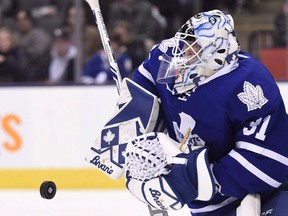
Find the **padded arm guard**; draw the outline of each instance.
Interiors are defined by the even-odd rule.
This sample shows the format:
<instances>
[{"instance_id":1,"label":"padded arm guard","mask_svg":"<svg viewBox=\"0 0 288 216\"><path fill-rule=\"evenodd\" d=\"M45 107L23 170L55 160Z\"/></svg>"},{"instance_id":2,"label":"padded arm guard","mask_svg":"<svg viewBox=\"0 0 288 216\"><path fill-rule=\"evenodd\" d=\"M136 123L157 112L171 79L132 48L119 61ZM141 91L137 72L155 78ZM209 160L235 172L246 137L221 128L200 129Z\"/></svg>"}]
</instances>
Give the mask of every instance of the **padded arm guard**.
<instances>
[{"instance_id":1,"label":"padded arm guard","mask_svg":"<svg viewBox=\"0 0 288 216\"><path fill-rule=\"evenodd\" d=\"M185 158L187 162L184 164L174 164L171 168L169 174L163 176L169 184L175 191L176 194L182 199L185 204L194 200L208 201L208 200L212 199L216 191L215 182L214 177L210 168L207 157L207 148L202 148L195 150L188 154L182 153L176 156L179 158Z\"/></svg>"},{"instance_id":2,"label":"padded arm guard","mask_svg":"<svg viewBox=\"0 0 288 216\"><path fill-rule=\"evenodd\" d=\"M145 137L137 138L129 143L128 143L126 155L127 164L126 181L126 186L135 197L144 202L156 208L167 210L172 209L176 210L182 208L184 204L194 200L199 200L206 201L212 199L215 193L215 181L207 159L207 148L201 148L193 151L188 154L181 153L175 146L175 142L163 133L153 133L156 135L146 135ZM129 171L129 163L131 154L130 149L134 152L132 160L133 164L135 162L134 157L138 155L139 157L139 165L143 167L143 163L147 164L146 168L158 166L161 168L154 172L158 174L158 176L148 174L149 178L136 178L138 171L133 168ZM145 142L149 143L148 146L153 145L157 145L162 147L162 151L157 148L153 153L153 148L147 147ZM136 145L140 144L137 151L129 145ZM164 164L159 163L160 158ZM145 160L147 154L149 158ZM172 150L175 149L173 155ZM162 173L158 171L162 169Z\"/></svg>"}]
</instances>

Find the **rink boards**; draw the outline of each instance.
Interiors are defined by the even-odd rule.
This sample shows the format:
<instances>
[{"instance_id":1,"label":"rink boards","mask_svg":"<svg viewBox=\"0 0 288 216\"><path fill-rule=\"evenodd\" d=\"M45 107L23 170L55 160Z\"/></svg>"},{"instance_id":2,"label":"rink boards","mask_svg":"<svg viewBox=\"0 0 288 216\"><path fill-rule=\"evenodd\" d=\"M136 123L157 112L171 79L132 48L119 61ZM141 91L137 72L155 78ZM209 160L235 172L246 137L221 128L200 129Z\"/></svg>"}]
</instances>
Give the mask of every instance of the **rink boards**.
<instances>
[{"instance_id":1,"label":"rink boards","mask_svg":"<svg viewBox=\"0 0 288 216\"><path fill-rule=\"evenodd\" d=\"M55 86L51 87L0 87L0 98L1 102L0 111L0 188L38 188L42 181L47 180L53 180L61 188L73 189L76 188L82 189L91 188L124 188L124 180L115 181L110 179L100 172L91 167L84 159L87 151L93 143L97 133L109 118L113 112L117 99L117 89L113 86ZM279 86L287 108L288 108L288 82L280 82Z\"/></svg>"}]
</instances>

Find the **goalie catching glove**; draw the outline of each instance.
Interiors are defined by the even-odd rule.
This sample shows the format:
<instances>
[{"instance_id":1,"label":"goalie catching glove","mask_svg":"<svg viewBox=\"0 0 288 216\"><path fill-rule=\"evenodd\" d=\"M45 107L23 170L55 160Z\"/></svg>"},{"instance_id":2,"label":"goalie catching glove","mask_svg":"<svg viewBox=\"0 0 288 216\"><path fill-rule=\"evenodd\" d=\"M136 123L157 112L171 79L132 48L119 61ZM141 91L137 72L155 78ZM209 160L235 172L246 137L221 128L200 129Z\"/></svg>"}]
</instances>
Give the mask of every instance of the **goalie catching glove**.
<instances>
[{"instance_id":1,"label":"goalie catching glove","mask_svg":"<svg viewBox=\"0 0 288 216\"><path fill-rule=\"evenodd\" d=\"M126 155L125 159L126 169L126 186L133 195L141 201L150 205L156 208L165 210L172 209L176 210L182 208L184 204L196 200L208 201L212 198L216 190L214 178L207 159L207 148L203 147L186 154L182 153L178 148L179 144L163 133L153 133L155 132L140 136L129 142L126 148Z\"/></svg>"}]
</instances>

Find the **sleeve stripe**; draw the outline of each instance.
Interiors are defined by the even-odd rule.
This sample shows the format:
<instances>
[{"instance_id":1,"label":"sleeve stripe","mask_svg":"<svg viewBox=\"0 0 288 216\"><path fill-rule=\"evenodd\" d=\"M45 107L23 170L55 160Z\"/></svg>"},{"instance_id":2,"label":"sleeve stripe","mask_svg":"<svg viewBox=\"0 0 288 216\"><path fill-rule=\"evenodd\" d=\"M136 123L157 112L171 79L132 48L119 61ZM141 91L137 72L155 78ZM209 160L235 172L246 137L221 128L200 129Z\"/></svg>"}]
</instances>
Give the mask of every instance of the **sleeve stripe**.
<instances>
[{"instance_id":1,"label":"sleeve stripe","mask_svg":"<svg viewBox=\"0 0 288 216\"><path fill-rule=\"evenodd\" d=\"M257 145L242 141L238 141L237 143L236 141L236 147L239 148L243 149L259 154L267 157L277 161L287 166L288 164L288 158L271 150L263 148L264 147L257 146Z\"/></svg>"},{"instance_id":2,"label":"sleeve stripe","mask_svg":"<svg viewBox=\"0 0 288 216\"><path fill-rule=\"evenodd\" d=\"M281 184L281 183L275 180L260 170L243 157L243 156L234 150L233 150L228 154L238 162L246 169L258 178L260 179L271 186L275 188L278 188Z\"/></svg>"},{"instance_id":3,"label":"sleeve stripe","mask_svg":"<svg viewBox=\"0 0 288 216\"><path fill-rule=\"evenodd\" d=\"M155 82L153 78L149 72L149 71L144 68L143 64L141 64L138 69L141 74L149 80L155 85Z\"/></svg>"},{"instance_id":4,"label":"sleeve stripe","mask_svg":"<svg viewBox=\"0 0 288 216\"><path fill-rule=\"evenodd\" d=\"M237 200L237 198L231 197L218 204L209 205L201 208L195 209L197 208L190 208L190 211L193 213L191 214L200 213L209 212L214 211L233 202L236 200Z\"/></svg>"}]
</instances>

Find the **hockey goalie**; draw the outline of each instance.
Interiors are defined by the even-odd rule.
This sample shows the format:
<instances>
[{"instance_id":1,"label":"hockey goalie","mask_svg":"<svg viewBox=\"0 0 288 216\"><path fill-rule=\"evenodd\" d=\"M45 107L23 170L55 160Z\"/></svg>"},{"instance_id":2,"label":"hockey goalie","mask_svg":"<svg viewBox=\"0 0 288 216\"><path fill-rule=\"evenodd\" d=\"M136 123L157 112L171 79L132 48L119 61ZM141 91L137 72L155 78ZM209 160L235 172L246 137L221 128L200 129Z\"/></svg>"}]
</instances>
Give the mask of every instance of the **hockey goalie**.
<instances>
[{"instance_id":1,"label":"hockey goalie","mask_svg":"<svg viewBox=\"0 0 288 216\"><path fill-rule=\"evenodd\" d=\"M189 19L172 38L164 40L153 48L145 61L135 70L133 80L125 79L122 84L121 94L114 114L105 126L95 144L90 150L91 154L88 161L115 180L125 174L127 188L137 199L156 208L166 210L177 210L187 205L193 216L217 216L230 215L247 216L266 215L283 216L288 215L288 209L285 205L283 198L288 193L283 189L288 173L288 118L283 101L276 83L266 67L249 54L241 50L234 29L234 24L232 16L218 9L197 14Z\"/></svg>"}]
</instances>

